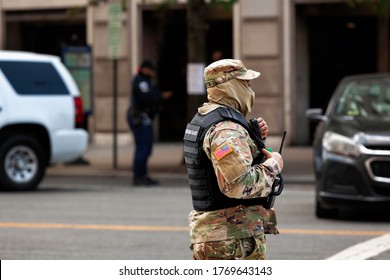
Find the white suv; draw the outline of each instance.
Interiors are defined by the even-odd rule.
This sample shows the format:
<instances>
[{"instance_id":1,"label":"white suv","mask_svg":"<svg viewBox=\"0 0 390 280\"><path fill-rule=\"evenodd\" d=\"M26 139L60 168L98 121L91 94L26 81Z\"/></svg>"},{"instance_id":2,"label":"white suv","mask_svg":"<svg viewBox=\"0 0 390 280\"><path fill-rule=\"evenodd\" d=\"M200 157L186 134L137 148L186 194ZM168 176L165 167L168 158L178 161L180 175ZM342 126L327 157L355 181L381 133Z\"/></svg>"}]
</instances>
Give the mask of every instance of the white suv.
<instances>
[{"instance_id":1,"label":"white suv","mask_svg":"<svg viewBox=\"0 0 390 280\"><path fill-rule=\"evenodd\" d=\"M29 190L36 189L44 176L46 167L52 164L69 162L80 157L87 148L88 134L84 129L77 128L83 117L82 103L79 90L73 78L57 56L45 55L25 52L7 51L0 51L0 190Z\"/></svg>"}]
</instances>

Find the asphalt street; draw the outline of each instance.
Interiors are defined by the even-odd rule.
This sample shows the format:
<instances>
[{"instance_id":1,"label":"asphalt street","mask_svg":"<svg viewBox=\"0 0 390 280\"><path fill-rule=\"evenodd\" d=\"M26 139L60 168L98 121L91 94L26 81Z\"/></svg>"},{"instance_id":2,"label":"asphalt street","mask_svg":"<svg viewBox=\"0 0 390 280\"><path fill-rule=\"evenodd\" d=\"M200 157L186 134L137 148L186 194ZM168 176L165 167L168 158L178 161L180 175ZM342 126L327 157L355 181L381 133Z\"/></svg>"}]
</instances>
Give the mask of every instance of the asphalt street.
<instances>
[{"instance_id":1,"label":"asphalt street","mask_svg":"<svg viewBox=\"0 0 390 280\"><path fill-rule=\"evenodd\" d=\"M131 187L131 162L133 151L131 143L125 143L117 146L116 163L114 168L114 153L112 143L99 143L90 145L83 158L87 162L62 165L49 168L47 172L47 177L49 180L55 180L59 178L69 178L70 181L77 178L99 178L100 186L94 186L102 189L108 186L111 180L120 178L124 185ZM159 180L163 186L168 186L174 190L187 185L187 179L184 165L182 159L182 143L156 143L154 147L153 155L150 161L150 172L152 176ZM284 180L288 185L307 186L312 186L314 182L312 163L312 152L311 147L284 147L283 154L285 163L283 172ZM390 259L390 250L380 251L377 255L368 255L368 259ZM288 238L284 235L279 240L286 243L281 245L288 247L290 242ZM269 143L273 149L277 149L278 143L278 138L273 142ZM296 211L304 207L305 203L297 203ZM141 205L145 203L145 198L140 197L137 203ZM82 186L83 182L72 182L77 186ZM378 245L383 248L390 248L388 244ZM303 221L296 221L296 225L301 225ZM379 242L389 242L388 239L383 239ZM143 244L134 244L135 248ZM338 236L339 241L344 237ZM340 246L340 251L345 248ZM185 259L189 256L181 256ZM374 243L366 245L369 247ZM367 241L366 238L360 241ZM164 258L162 254L159 258ZM337 258L336 253L333 257ZM143 234L140 232L135 234ZM368 250L364 248L360 250Z\"/></svg>"}]
</instances>

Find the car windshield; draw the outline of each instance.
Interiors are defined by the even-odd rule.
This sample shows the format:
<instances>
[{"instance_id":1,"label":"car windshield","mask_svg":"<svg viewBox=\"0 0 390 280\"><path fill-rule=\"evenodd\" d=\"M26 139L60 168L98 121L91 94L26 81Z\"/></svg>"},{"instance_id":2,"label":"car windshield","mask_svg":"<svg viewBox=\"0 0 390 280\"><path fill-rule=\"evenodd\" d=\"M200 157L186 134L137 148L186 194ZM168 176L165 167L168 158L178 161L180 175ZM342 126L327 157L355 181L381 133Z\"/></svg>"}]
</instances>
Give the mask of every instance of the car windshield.
<instances>
[{"instance_id":1,"label":"car windshield","mask_svg":"<svg viewBox=\"0 0 390 280\"><path fill-rule=\"evenodd\" d=\"M390 79L371 79L373 80L364 79L359 81L350 81L345 87L336 105L335 114L341 116L369 118L384 117L390 117Z\"/></svg>"}]
</instances>

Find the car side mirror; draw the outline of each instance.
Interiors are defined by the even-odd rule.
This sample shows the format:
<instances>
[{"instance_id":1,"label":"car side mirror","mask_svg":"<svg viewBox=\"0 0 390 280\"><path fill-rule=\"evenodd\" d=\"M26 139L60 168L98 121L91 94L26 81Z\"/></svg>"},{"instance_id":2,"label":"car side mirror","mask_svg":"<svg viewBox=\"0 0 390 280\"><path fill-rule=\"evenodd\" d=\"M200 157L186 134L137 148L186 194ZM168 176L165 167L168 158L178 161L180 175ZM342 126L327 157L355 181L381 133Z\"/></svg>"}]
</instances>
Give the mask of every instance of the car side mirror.
<instances>
[{"instance_id":1,"label":"car side mirror","mask_svg":"<svg viewBox=\"0 0 390 280\"><path fill-rule=\"evenodd\" d=\"M323 114L323 110L320 108L311 108L306 110L306 118L310 120L311 121L327 121L327 117L324 115Z\"/></svg>"}]
</instances>

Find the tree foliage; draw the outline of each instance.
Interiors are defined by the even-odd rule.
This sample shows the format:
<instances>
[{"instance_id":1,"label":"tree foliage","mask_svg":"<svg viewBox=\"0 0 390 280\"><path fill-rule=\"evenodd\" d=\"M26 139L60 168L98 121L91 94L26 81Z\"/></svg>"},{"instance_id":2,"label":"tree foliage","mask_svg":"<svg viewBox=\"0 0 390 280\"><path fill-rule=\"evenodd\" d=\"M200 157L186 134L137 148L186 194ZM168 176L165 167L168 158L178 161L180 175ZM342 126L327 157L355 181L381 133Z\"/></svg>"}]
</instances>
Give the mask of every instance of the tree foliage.
<instances>
[{"instance_id":1,"label":"tree foliage","mask_svg":"<svg viewBox=\"0 0 390 280\"><path fill-rule=\"evenodd\" d=\"M204 0L205 4L217 5L225 9L227 9L231 8L233 4L237 2L239 0ZM88 3L93 6L97 6L101 3L106 3L109 1L107 0L89 0ZM162 0L160 4L166 5L170 5L177 4L179 0ZM127 0L120 0L122 7L123 10L126 10L127 4ZM145 0L142 2L147 3L151 1ZM190 1L192 0L187 0Z\"/></svg>"},{"instance_id":2,"label":"tree foliage","mask_svg":"<svg viewBox=\"0 0 390 280\"><path fill-rule=\"evenodd\" d=\"M349 5L352 7L357 7L361 5L364 5L371 6L378 15L385 16L389 16L390 14L390 0L348 0Z\"/></svg>"},{"instance_id":3,"label":"tree foliage","mask_svg":"<svg viewBox=\"0 0 390 280\"><path fill-rule=\"evenodd\" d=\"M97 6L101 3L106 3L110 1L107 0L89 0L88 3L88 4L93 6ZM127 0L119 0L121 4L122 9L124 12L127 8Z\"/></svg>"}]
</instances>

